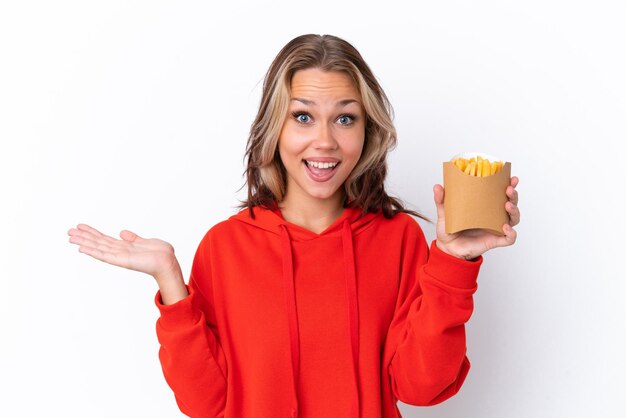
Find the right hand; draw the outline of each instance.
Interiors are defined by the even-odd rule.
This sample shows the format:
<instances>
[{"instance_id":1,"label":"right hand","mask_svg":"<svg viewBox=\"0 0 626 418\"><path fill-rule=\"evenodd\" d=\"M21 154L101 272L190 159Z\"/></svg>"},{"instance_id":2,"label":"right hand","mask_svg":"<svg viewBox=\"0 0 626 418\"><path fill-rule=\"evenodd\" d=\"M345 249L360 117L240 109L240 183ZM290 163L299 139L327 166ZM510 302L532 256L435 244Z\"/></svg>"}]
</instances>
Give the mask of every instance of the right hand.
<instances>
[{"instance_id":1,"label":"right hand","mask_svg":"<svg viewBox=\"0 0 626 418\"><path fill-rule=\"evenodd\" d=\"M145 273L153 276L161 286L163 281L182 280L179 263L174 254L174 248L169 243L155 238L145 239L130 231L124 229L120 233L121 240L108 236L85 224L78 224L76 228L68 229L69 242L80 246L78 251L110 264Z\"/></svg>"}]
</instances>

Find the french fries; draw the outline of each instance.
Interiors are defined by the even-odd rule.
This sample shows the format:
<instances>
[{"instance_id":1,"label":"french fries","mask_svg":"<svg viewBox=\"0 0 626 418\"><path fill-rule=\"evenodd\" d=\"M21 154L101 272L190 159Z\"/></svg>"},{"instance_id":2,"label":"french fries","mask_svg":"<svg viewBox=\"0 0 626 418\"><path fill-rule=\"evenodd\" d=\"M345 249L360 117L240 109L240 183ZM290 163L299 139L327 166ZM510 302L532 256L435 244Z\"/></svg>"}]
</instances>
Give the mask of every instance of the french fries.
<instances>
[{"instance_id":1,"label":"french fries","mask_svg":"<svg viewBox=\"0 0 626 418\"><path fill-rule=\"evenodd\" d=\"M502 161L497 161L491 162L487 159L485 159L480 156L476 156L469 159L463 158L454 158L450 161L464 173L471 176L482 177L486 177L494 174L500 171L504 164Z\"/></svg>"}]
</instances>

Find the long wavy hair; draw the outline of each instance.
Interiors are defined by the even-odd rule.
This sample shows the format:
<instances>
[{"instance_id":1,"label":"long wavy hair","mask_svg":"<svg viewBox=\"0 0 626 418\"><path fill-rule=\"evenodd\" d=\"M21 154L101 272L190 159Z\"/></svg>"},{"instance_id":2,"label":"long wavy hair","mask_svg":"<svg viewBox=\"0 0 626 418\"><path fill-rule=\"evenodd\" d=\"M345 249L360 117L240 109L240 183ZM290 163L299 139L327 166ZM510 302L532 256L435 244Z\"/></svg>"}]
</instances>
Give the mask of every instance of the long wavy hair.
<instances>
[{"instance_id":1,"label":"long wavy hair","mask_svg":"<svg viewBox=\"0 0 626 418\"><path fill-rule=\"evenodd\" d=\"M428 218L415 211L406 208L400 199L387 195L384 185L387 172L386 154L396 146L397 136L393 121L393 109L386 95L367 64L356 49L347 41L332 35L305 34L295 38L285 45L275 58L265 75L258 113L251 127L244 158L247 162L244 173L248 188L248 197L237 207L250 209L250 216L254 219L253 206L260 206L274 210L287 193L287 174L278 151L278 141L283 124L287 118L292 76L298 71L314 68L324 71L337 71L347 74L353 81L362 99L366 115L365 138L361 156L357 164L344 183L344 207L359 207L363 214L380 210L387 219L399 212L408 213L430 222Z\"/></svg>"}]
</instances>

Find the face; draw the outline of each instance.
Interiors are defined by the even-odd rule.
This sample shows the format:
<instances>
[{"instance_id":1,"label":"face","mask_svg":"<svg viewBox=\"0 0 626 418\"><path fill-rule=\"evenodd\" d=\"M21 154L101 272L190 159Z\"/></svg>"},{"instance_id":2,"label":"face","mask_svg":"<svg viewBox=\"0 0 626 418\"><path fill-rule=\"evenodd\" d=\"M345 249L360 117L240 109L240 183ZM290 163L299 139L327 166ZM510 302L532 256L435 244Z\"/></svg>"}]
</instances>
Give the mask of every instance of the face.
<instances>
[{"instance_id":1,"label":"face","mask_svg":"<svg viewBox=\"0 0 626 418\"><path fill-rule=\"evenodd\" d=\"M278 144L280 156L287 172L287 193L284 201L319 199L341 201L343 190L343 184L358 162L363 148L365 135L365 114L358 91L349 76L341 72L325 72L318 69L299 70L292 76L290 102L287 118L283 125Z\"/></svg>"}]
</instances>

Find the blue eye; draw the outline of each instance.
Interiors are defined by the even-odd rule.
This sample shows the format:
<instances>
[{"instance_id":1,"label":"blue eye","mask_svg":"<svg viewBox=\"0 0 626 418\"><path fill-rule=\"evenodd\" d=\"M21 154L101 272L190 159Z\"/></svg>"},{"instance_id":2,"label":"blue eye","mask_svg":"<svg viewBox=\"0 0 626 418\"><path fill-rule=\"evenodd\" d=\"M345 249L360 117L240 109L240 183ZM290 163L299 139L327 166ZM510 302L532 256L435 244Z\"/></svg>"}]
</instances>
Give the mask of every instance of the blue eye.
<instances>
[{"instance_id":1,"label":"blue eye","mask_svg":"<svg viewBox=\"0 0 626 418\"><path fill-rule=\"evenodd\" d=\"M340 124L345 125L345 124L349 124L351 122L350 117L346 116L342 116L338 119L340 123Z\"/></svg>"},{"instance_id":2,"label":"blue eye","mask_svg":"<svg viewBox=\"0 0 626 418\"><path fill-rule=\"evenodd\" d=\"M352 124L356 120L356 116L354 115L348 114L344 114L337 119L340 124L343 125L348 125Z\"/></svg>"},{"instance_id":3,"label":"blue eye","mask_svg":"<svg viewBox=\"0 0 626 418\"><path fill-rule=\"evenodd\" d=\"M293 112L292 115L296 120L298 122L306 124L307 123L310 121L310 117L307 113L299 112Z\"/></svg>"}]
</instances>

